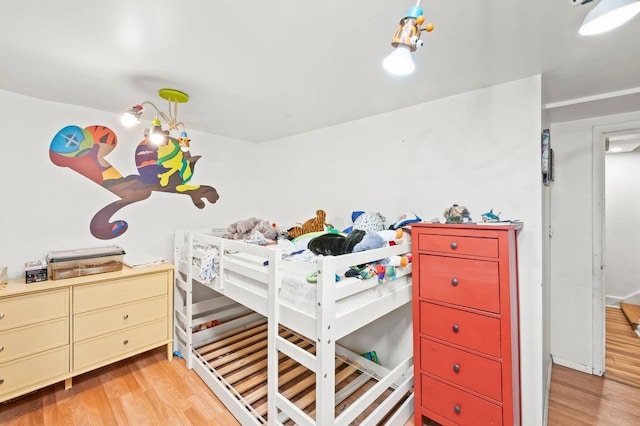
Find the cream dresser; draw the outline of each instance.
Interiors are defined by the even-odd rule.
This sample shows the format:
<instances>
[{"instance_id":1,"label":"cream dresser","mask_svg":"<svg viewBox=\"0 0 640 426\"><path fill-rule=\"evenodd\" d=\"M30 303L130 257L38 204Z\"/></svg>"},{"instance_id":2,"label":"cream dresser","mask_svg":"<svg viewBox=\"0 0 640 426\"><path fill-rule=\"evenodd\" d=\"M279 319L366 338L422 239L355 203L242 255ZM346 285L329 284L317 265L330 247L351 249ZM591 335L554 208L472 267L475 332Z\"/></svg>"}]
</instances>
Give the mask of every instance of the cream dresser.
<instances>
[{"instance_id":1,"label":"cream dresser","mask_svg":"<svg viewBox=\"0 0 640 426\"><path fill-rule=\"evenodd\" d=\"M64 380L65 388L71 388L72 377L157 347L166 345L168 359L172 359L173 265L162 265L105 273L81 277L27 284L14 281L0 287L0 402Z\"/></svg>"}]
</instances>

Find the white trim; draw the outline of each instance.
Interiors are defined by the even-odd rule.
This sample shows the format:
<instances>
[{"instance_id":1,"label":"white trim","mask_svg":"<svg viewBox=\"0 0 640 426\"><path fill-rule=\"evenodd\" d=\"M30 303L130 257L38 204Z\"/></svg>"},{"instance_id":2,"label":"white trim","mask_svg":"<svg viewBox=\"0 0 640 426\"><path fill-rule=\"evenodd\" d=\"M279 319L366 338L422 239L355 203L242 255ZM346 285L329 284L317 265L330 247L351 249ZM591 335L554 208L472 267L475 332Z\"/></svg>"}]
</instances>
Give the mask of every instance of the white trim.
<instances>
[{"instance_id":1,"label":"white trim","mask_svg":"<svg viewBox=\"0 0 640 426\"><path fill-rule=\"evenodd\" d=\"M606 230L605 179L605 139L609 134L635 130L640 128L640 121L636 120L593 127L592 140L592 240L592 367L591 374L602 376L605 372L605 322L606 314L605 309L606 269L605 260Z\"/></svg>"},{"instance_id":2,"label":"white trim","mask_svg":"<svg viewBox=\"0 0 640 426\"><path fill-rule=\"evenodd\" d=\"M604 272L605 264L605 225L606 221L605 212L605 149L604 134L598 127L594 127L592 137L592 268L592 370L591 374L602 375L605 371L605 312L604 308L605 278Z\"/></svg>"},{"instance_id":3,"label":"white trim","mask_svg":"<svg viewBox=\"0 0 640 426\"><path fill-rule=\"evenodd\" d=\"M587 365L577 363L577 362L568 360L553 356L553 363L559 365L579 371L589 374L592 374L592 367Z\"/></svg>"},{"instance_id":4,"label":"white trim","mask_svg":"<svg viewBox=\"0 0 640 426\"><path fill-rule=\"evenodd\" d=\"M545 385L545 396L543 402L543 426L548 426L548 418L549 404L551 384L552 373L553 361L553 356L549 355L549 360L548 366L547 379Z\"/></svg>"},{"instance_id":5,"label":"white trim","mask_svg":"<svg viewBox=\"0 0 640 426\"><path fill-rule=\"evenodd\" d=\"M640 94L640 87L634 87L636 88L631 88L613 92L609 92L590 96L578 98L555 102L548 103L544 105L544 109L551 109L564 107L578 104L601 100L630 95L636 94Z\"/></svg>"}]
</instances>

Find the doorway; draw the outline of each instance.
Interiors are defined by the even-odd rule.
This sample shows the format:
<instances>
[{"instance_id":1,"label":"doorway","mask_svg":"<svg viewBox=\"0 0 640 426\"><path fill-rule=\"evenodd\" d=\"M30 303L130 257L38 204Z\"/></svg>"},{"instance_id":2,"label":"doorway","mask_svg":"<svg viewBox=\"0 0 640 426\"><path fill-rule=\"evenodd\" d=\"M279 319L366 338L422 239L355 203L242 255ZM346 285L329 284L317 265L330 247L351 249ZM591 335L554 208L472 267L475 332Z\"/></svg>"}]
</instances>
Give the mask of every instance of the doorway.
<instances>
[{"instance_id":1,"label":"doorway","mask_svg":"<svg viewBox=\"0 0 640 426\"><path fill-rule=\"evenodd\" d=\"M640 280L635 284L628 279L621 279L626 275L636 274L633 270L622 271L622 267L629 269L630 265L626 260L631 249L640 254L640 238L633 238L629 233L630 229L628 225L636 221L632 218L623 219L625 213L619 209L633 205L624 203L638 197L635 191L632 199L628 184L632 183L633 178L622 179L619 173L625 172L618 167L631 159L621 157L627 153L633 153L633 157L640 161L640 153L635 152L640 144L640 121L635 121L602 126L593 127L593 201L592 205L593 223L593 301L592 305L593 321L592 339L593 343L593 374L601 375L605 374L606 364L606 332L607 304L614 304L622 299L631 295L626 291L634 285L640 290ZM608 169L606 164L616 165L615 169ZM607 195L611 205L607 208ZM636 276L640 277L640 265ZM640 215L640 202L637 202L638 209ZM637 235L640 237L640 227Z\"/></svg>"}]
</instances>

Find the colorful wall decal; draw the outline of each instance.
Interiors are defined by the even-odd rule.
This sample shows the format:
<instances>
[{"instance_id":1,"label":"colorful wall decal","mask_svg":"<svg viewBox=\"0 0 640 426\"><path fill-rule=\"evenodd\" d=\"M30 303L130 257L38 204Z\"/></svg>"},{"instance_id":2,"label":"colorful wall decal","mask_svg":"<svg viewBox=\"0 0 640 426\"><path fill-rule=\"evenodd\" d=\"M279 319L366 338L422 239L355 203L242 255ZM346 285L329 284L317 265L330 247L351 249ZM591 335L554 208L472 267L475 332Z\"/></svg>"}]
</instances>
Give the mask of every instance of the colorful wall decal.
<instances>
[{"instance_id":1,"label":"colorful wall decal","mask_svg":"<svg viewBox=\"0 0 640 426\"><path fill-rule=\"evenodd\" d=\"M200 156L191 156L188 147L188 140L179 140L167 135L164 143L158 146L148 142L146 138L138 144L135 154L135 161L139 174L125 177L104 158L117 146L117 136L112 130L104 126L96 125L83 128L71 124L58 131L51 142L49 152L51 161L58 166L67 167L88 178L121 198L103 208L91 219L90 230L93 236L100 239L112 239L121 235L129 229L125 220L111 220L112 216L125 206L148 198L153 191L176 193L188 195L196 207L201 209L205 207L205 200L215 204L219 197L216 189L210 186L190 184L195 165Z\"/></svg>"}]
</instances>

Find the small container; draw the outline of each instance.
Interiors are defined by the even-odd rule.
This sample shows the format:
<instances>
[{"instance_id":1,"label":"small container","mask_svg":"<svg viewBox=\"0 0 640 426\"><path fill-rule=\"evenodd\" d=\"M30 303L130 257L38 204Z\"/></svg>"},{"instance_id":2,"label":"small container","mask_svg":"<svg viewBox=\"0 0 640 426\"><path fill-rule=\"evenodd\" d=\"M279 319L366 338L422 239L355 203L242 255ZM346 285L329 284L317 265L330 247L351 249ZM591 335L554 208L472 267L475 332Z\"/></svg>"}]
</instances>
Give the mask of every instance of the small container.
<instances>
[{"instance_id":1,"label":"small container","mask_svg":"<svg viewBox=\"0 0 640 426\"><path fill-rule=\"evenodd\" d=\"M29 284L30 283L46 281L48 280L47 264L45 260L38 260L25 263L25 283Z\"/></svg>"},{"instance_id":2,"label":"small container","mask_svg":"<svg viewBox=\"0 0 640 426\"><path fill-rule=\"evenodd\" d=\"M48 254L47 258L49 265L49 275L52 280L62 279L122 270L125 252L121 247L117 246L97 247L71 250L53 251Z\"/></svg>"}]
</instances>

